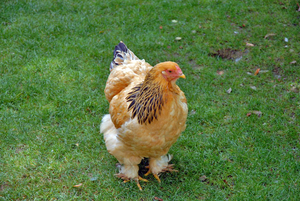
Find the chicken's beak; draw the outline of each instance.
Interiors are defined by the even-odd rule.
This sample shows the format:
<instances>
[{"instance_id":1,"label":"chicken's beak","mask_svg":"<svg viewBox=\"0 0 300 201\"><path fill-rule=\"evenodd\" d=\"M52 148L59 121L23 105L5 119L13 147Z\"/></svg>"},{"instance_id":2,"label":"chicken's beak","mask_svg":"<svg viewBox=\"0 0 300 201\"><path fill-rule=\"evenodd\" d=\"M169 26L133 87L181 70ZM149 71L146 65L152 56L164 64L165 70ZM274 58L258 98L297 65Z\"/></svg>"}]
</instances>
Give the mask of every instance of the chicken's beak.
<instances>
[{"instance_id":1,"label":"chicken's beak","mask_svg":"<svg viewBox=\"0 0 300 201\"><path fill-rule=\"evenodd\" d=\"M182 75L178 77L186 79L186 77L183 73Z\"/></svg>"}]
</instances>

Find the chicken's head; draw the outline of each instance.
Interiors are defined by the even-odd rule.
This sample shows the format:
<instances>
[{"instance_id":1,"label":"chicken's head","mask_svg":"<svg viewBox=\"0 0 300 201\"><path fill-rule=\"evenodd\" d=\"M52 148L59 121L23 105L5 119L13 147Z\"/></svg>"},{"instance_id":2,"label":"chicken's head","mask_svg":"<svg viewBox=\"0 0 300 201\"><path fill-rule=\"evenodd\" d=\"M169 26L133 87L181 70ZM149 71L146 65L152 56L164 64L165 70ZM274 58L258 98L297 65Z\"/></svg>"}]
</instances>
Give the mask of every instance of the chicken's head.
<instances>
[{"instance_id":1,"label":"chicken's head","mask_svg":"<svg viewBox=\"0 0 300 201\"><path fill-rule=\"evenodd\" d=\"M176 80L179 78L185 78L185 76L177 63L168 61L167 62L163 62L156 65L155 68L157 68L159 72L160 71L162 75L167 81L171 81Z\"/></svg>"}]
</instances>

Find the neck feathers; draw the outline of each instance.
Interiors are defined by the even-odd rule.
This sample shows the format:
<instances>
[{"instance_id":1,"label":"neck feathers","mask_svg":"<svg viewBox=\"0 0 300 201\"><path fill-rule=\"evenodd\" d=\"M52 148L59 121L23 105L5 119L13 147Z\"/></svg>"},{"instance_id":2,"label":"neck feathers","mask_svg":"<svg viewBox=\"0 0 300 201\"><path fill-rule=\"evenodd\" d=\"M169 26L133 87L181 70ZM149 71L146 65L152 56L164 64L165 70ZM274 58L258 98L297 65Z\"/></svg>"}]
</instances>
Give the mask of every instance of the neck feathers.
<instances>
[{"instance_id":1,"label":"neck feathers","mask_svg":"<svg viewBox=\"0 0 300 201\"><path fill-rule=\"evenodd\" d=\"M157 120L159 115L160 115L163 108L172 97L172 92L176 92L178 88L176 84L165 80L162 75L155 76L157 74L148 73L143 83L141 83L136 86L132 90L128 95L126 99L129 103L128 111L132 111L131 119L137 118L139 124L146 124L144 125L151 124L155 119Z\"/></svg>"}]
</instances>

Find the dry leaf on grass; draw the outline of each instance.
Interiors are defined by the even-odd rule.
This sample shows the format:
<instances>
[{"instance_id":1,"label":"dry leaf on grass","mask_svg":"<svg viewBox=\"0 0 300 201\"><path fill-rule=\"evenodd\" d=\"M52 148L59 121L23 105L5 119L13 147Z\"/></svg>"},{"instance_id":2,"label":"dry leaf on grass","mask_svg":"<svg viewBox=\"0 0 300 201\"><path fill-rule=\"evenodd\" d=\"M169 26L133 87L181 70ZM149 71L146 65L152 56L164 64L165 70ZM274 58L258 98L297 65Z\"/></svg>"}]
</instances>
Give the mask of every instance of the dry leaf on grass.
<instances>
[{"instance_id":1,"label":"dry leaf on grass","mask_svg":"<svg viewBox=\"0 0 300 201\"><path fill-rule=\"evenodd\" d=\"M74 187L78 187L82 186L82 183L79 183L79 184L72 186Z\"/></svg>"},{"instance_id":2,"label":"dry leaf on grass","mask_svg":"<svg viewBox=\"0 0 300 201\"><path fill-rule=\"evenodd\" d=\"M154 200L163 201L163 199L156 197L154 197Z\"/></svg>"},{"instance_id":3,"label":"dry leaf on grass","mask_svg":"<svg viewBox=\"0 0 300 201\"><path fill-rule=\"evenodd\" d=\"M224 73L224 71L217 71L218 76L219 75L223 75Z\"/></svg>"},{"instance_id":4,"label":"dry leaf on grass","mask_svg":"<svg viewBox=\"0 0 300 201\"><path fill-rule=\"evenodd\" d=\"M246 46L252 47L255 46L254 44L246 42Z\"/></svg>"},{"instance_id":5,"label":"dry leaf on grass","mask_svg":"<svg viewBox=\"0 0 300 201\"><path fill-rule=\"evenodd\" d=\"M259 73L260 69L259 67L255 72L254 75L257 75Z\"/></svg>"},{"instance_id":6,"label":"dry leaf on grass","mask_svg":"<svg viewBox=\"0 0 300 201\"><path fill-rule=\"evenodd\" d=\"M298 88L294 86L294 87L291 88L290 91L297 93L299 92L299 89Z\"/></svg>"},{"instance_id":7,"label":"dry leaf on grass","mask_svg":"<svg viewBox=\"0 0 300 201\"><path fill-rule=\"evenodd\" d=\"M206 175L204 175L199 178L199 179L201 182L205 182L207 179Z\"/></svg>"},{"instance_id":8,"label":"dry leaf on grass","mask_svg":"<svg viewBox=\"0 0 300 201\"><path fill-rule=\"evenodd\" d=\"M196 112L193 108L189 113L191 115L197 114L196 113Z\"/></svg>"},{"instance_id":9,"label":"dry leaf on grass","mask_svg":"<svg viewBox=\"0 0 300 201\"><path fill-rule=\"evenodd\" d=\"M94 177L90 178L90 181L95 181L99 178L97 177Z\"/></svg>"},{"instance_id":10,"label":"dry leaf on grass","mask_svg":"<svg viewBox=\"0 0 300 201\"><path fill-rule=\"evenodd\" d=\"M296 61L292 61L292 62L289 63L291 64L296 64L297 62Z\"/></svg>"},{"instance_id":11,"label":"dry leaf on grass","mask_svg":"<svg viewBox=\"0 0 300 201\"><path fill-rule=\"evenodd\" d=\"M247 117L251 116L252 114L252 113L258 116L259 117L263 116L262 115L262 112L260 111L254 111L247 113Z\"/></svg>"},{"instance_id":12,"label":"dry leaf on grass","mask_svg":"<svg viewBox=\"0 0 300 201\"><path fill-rule=\"evenodd\" d=\"M265 39L271 36L275 36L277 34L272 33L270 33L264 36Z\"/></svg>"},{"instance_id":13,"label":"dry leaf on grass","mask_svg":"<svg viewBox=\"0 0 300 201\"><path fill-rule=\"evenodd\" d=\"M257 115L259 117L263 116L262 115L262 112L260 111L253 111L253 113Z\"/></svg>"},{"instance_id":14,"label":"dry leaf on grass","mask_svg":"<svg viewBox=\"0 0 300 201\"><path fill-rule=\"evenodd\" d=\"M259 73L265 73L269 72L269 70L260 70Z\"/></svg>"},{"instance_id":15,"label":"dry leaf on grass","mask_svg":"<svg viewBox=\"0 0 300 201\"><path fill-rule=\"evenodd\" d=\"M229 94L232 92L232 88L229 88L229 89L225 91Z\"/></svg>"},{"instance_id":16,"label":"dry leaf on grass","mask_svg":"<svg viewBox=\"0 0 300 201\"><path fill-rule=\"evenodd\" d=\"M181 40L183 38L179 37L176 37L175 40Z\"/></svg>"}]
</instances>

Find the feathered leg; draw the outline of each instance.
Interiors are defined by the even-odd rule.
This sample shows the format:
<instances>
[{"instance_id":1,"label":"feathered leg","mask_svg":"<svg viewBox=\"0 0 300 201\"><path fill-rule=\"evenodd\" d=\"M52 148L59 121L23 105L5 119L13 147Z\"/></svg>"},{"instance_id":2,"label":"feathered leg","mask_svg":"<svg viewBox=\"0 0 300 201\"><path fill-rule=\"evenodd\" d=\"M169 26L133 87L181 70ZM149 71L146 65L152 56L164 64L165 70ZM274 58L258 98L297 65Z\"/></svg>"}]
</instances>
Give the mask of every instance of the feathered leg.
<instances>
[{"instance_id":1,"label":"feathered leg","mask_svg":"<svg viewBox=\"0 0 300 201\"><path fill-rule=\"evenodd\" d=\"M159 177L159 174L162 172L168 172L166 171L173 172L178 172L177 170L173 169L173 165L175 164L168 164L168 163L172 158L172 156L170 155L166 155L158 158L150 158L149 161L149 171L144 175L147 176L152 173L154 177L158 180L159 183L161 183L161 181Z\"/></svg>"},{"instance_id":2,"label":"feathered leg","mask_svg":"<svg viewBox=\"0 0 300 201\"><path fill-rule=\"evenodd\" d=\"M117 158L117 159L120 163L116 164L119 169L119 173L115 175L125 181L123 182L127 182L131 180L135 180L140 190L142 190L141 185L140 187L139 181L143 181L148 182L148 180L144 179L139 176L138 175L138 171L139 169L138 164L141 162L142 158L135 156L128 156L124 150L125 149L126 151L126 148L124 144L120 141L119 140L117 136L118 135L118 131L115 127L111 120L111 116L108 114L103 117L102 122L100 128L101 133L105 134L104 135L105 142L108 152Z\"/></svg>"}]
</instances>

